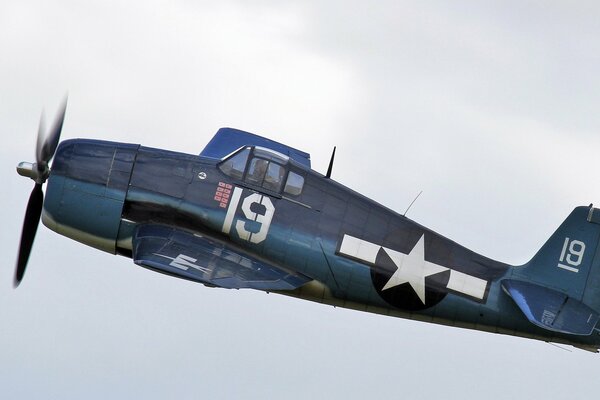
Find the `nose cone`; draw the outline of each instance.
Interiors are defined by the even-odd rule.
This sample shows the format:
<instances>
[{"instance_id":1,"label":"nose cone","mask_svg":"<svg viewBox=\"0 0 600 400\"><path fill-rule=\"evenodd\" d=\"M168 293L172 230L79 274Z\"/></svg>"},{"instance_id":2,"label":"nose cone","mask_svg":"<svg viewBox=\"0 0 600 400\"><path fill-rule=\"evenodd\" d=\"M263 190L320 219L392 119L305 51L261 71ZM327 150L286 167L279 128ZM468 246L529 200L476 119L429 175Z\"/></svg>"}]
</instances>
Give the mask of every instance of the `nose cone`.
<instances>
[{"instance_id":1,"label":"nose cone","mask_svg":"<svg viewBox=\"0 0 600 400\"><path fill-rule=\"evenodd\" d=\"M116 249L116 240L120 224L122 210L138 145L93 140L75 139L62 142L59 146L55 155L46 191L42 220L45 225L56 232L99 249L113 253Z\"/></svg>"}]
</instances>

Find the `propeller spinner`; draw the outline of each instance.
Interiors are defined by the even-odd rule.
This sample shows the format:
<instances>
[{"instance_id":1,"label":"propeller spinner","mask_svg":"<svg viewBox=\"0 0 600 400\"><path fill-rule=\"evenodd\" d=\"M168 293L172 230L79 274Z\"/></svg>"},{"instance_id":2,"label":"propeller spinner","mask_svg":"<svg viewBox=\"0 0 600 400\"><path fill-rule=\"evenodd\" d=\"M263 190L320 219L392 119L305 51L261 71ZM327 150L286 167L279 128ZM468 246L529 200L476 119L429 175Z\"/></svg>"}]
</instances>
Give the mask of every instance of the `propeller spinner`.
<instances>
[{"instance_id":1,"label":"propeller spinner","mask_svg":"<svg viewBox=\"0 0 600 400\"><path fill-rule=\"evenodd\" d=\"M19 175L31 178L35 183L29 199L24 219L14 280L14 288L18 286L23 278L35 236L38 227L43 205L43 196L42 186L48 178L50 172L49 163L54 155L59 142L65 114L67 102L66 96L59 109L53 125L47 135L44 135L45 127L43 112L41 117L38 132L36 150L36 163L22 162L18 164L17 171Z\"/></svg>"}]
</instances>

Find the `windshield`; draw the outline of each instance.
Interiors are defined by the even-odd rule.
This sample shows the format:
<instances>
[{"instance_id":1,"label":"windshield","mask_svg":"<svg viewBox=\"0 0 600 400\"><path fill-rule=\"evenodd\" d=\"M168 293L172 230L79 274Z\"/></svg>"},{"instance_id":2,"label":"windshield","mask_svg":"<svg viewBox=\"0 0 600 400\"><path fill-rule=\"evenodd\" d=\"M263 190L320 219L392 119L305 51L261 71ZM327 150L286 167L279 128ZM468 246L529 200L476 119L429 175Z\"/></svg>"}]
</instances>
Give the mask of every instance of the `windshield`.
<instances>
[{"instance_id":1,"label":"windshield","mask_svg":"<svg viewBox=\"0 0 600 400\"><path fill-rule=\"evenodd\" d=\"M242 179L246 166L247 160L249 156L250 152L250 148L245 148L245 149L232 156L220 164L219 167L225 174L230 176L236 179Z\"/></svg>"}]
</instances>

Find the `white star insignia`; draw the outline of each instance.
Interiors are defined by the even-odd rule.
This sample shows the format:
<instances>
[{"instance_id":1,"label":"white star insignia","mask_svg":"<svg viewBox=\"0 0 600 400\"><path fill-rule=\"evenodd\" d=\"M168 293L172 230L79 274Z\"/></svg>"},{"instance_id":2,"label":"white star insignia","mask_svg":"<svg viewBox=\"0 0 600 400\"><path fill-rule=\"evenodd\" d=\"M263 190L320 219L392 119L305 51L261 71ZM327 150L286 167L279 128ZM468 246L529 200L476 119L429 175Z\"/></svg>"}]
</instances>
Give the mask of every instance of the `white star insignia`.
<instances>
[{"instance_id":1,"label":"white star insignia","mask_svg":"<svg viewBox=\"0 0 600 400\"><path fill-rule=\"evenodd\" d=\"M383 248L397 267L397 269L384 286L382 290L386 290L408 282L424 305L425 303L425 277L449 270L449 268L432 263L425 260L424 239L424 235L422 235L418 242L408 254L401 253L387 248Z\"/></svg>"}]
</instances>

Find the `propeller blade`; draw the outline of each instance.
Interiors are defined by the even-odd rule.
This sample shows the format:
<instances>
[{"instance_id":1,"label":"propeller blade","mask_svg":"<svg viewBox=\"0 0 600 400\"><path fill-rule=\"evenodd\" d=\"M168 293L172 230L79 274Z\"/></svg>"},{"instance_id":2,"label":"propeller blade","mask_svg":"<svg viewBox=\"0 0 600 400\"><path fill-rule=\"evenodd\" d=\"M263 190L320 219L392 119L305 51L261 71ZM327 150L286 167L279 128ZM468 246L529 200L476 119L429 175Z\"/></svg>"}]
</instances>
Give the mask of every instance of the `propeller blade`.
<instances>
[{"instance_id":1,"label":"propeller blade","mask_svg":"<svg viewBox=\"0 0 600 400\"><path fill-rule=\"evenodd\" d=\"M19 251L14 280L14 287L16 288L20 283L23 278L30 253L38 226L43 206L43 199L42 184L35 184L30 196L23 224L22 232Z\"/></svg>"},{"instance_id":2,"label":"propeller blade","mask_svg":"<svg viewBox=\"0 0 600 400\"><path fill-rule=\"evenodd\" d=\"M45 113L46 112L42 111L38 128L38 131L36 143L36 162L39 164L43 163L42 162L40 154L41 154L41 151L45 137L46 126L45 121Z\"/></svg>"},{"instance_id":3,"label":"propeller blade","mask_svg":"<svg viewBox=\"0 0 600 400\"><path fill-rule=\"evenodd\" d=\"M36 152L37 164L47 164L52 158L58 145L66 111L67 101L67 97L66 95L60 107L54 122L48 134L42 142L42 135L40 135L40 131L38 131L38 138ZM40 129L42 129L42 120L40 123Z\"/></svg>"}]
</instances>

